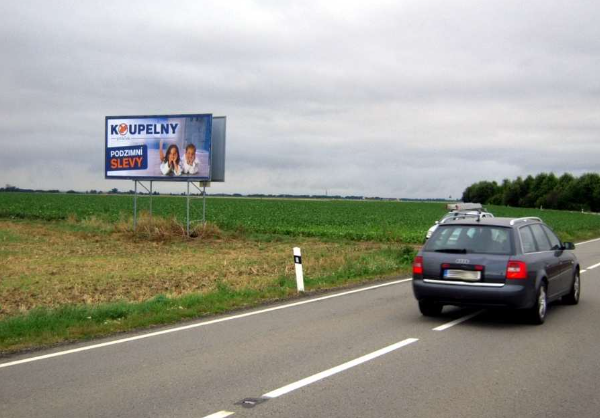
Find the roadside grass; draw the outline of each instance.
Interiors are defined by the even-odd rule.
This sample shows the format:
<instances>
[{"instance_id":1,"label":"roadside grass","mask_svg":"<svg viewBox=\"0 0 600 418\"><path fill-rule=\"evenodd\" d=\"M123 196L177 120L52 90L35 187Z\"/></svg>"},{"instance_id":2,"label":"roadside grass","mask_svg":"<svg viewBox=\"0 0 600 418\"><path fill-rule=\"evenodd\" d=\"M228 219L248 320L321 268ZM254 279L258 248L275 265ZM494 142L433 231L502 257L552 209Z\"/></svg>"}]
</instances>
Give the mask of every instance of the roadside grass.
<instances>
[{"instance_id":1,"label":"roadside grass","mask_svg":"<svg viewBox=\"0 0 600 418\"><path fill-rule=\"evenodd\" d=\"M232 232L225 233L210 225L198 231L198 238L192 239L180 236L178 230L167 225L164 230L177 232L169 236L164 232L133 235L127 227L114 224L112 230L101 222L71 219L61 222L27 221L0 221L0 354L67 341L73 341L215 314L296 296L292 246L302 247L306 288L308 292L364 282L376 278L408 273L415 250L411 247L383 243L330 240Z\"/></svg>"}]
</instances>

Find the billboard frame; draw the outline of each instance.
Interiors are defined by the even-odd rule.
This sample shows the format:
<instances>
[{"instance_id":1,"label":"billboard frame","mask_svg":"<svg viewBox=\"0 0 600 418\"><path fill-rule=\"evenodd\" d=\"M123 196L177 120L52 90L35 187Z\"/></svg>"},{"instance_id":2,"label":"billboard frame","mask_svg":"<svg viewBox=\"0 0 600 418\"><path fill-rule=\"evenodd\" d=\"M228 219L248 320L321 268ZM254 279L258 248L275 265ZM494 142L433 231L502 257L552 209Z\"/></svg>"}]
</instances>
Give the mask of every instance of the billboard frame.
<instances>
[{"instance_id":1,"label":"billboard frame","mask_svg":"<svg viewBox=\"0 0 600 418\"><path fill-rule=\"evenodd\" d=\"M211 182L212 174L212 124L213 114L209 113L196 113L194 114L178 114L168 115L164 114L160 115L133 115L111 116L105 116L105 142L104 167L105 180L122 180L145 181L160 181L180 183L191 182ZM211 129L210 136L211 140L210 147L210 161L209 174L208 178L192 177L171 177L171 178L156 176L108 176L108 172L106 169L106 151L108 148L108 121L114 119L144 119L159 118L163 117L172 118L201 117L206 117L210 115L211 123Z\"/></svg>"}]
</instances>

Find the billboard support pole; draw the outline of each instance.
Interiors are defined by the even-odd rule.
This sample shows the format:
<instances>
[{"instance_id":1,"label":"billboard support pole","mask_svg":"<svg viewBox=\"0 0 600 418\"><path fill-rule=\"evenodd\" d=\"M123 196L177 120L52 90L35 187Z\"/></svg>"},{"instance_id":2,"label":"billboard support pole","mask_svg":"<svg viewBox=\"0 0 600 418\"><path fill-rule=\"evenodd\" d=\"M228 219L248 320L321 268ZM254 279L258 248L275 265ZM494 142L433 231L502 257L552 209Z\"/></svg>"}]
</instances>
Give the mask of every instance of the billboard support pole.
<instances>
[{"instance_id":1,"label":"billboard support pole","mask_svg":"<svg viewBox=\"0 0 600 418\"><path fill-rule=\"evenodd\" d=\"M186 182L187 186L187 195L186 214L186 227L188 238L190 234L190 214L189 216L190 210L190 182L188 182L190 181Z\"/></svg>"},{"instance_id":2,"label":"billboard support pole","mask_svg":"<svg viewBox=\"0 0 600 418\"><path fill-rule=\"evenodd\" d=\"M150 216L150 222L152 225L152 207L153 189L153 181L150 181L150 192L149 190L150 196L149 208Z\"/></svg>"},{"instance_id":3,"label":"billboard support pole","mask_svg":"<svg viewBox=\"0 0 600 418\"><path fill-rule=\"evenodd\" d=\"M137 180L134 180L134 205L133 228L134 232L136 231L137 223Z\"/></svg>"},{"instance_id":4,"label":"billboard support pole","mask_svg":"<svg viewBox=\"0 0 600 418\"><path fill-rule=\"evenodd\" d=\"M152 181L150 181L150 189L143 184L142 181L134 180L134 206L133 225L133 229L135 233L137 226L137 205L138 189L138 185L149 193L150 199L150 222L152 222Z\"/></svg>"},{"instance_id":5,"label":"billboard support pole","mask_svg":"<svg viewBox=\"0 0 600 418\"><path fill-rule=\"evenodd\" d=\"M202 221L204 226L206 223L206 216L205 218L206 210L206 183L203 183L203 216Z\"/></svg>"}]
</instances>

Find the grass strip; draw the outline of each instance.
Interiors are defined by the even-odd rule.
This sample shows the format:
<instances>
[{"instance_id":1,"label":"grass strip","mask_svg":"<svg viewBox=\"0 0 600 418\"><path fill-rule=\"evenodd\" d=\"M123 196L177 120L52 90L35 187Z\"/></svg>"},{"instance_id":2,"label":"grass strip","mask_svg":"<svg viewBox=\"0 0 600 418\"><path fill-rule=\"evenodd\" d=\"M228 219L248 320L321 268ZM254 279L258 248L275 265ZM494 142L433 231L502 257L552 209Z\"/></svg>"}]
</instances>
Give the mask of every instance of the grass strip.
<instances>
[{"instance_id":1,"label":"grass strip","mask_svg":"<svg viewBox=\"0 0 600 418\"><path fill-rule=\"evenodd\" d=\"M264 303L296 297L295 279L288 276L282 276L269 285L259 289L234 289L223 282L218 282L216 290L205 294L193 293L178 297L168 297L164 295L158 295L146 301L136 303L120 301L94 305L64 305L57 308L35 308L24 314L8 317L0 322L0 353L5 354L27 349L47 346L67 341L86 340L121 332L174 323L178 321L222 313L242 308L254 307ZM328 275L309 277L305 277L305 287L308 292L366 282L387 275L408 273L415 251L412 247L385 248L376 253L350 260L338 270Z\"/></svg>"}]
</instances>

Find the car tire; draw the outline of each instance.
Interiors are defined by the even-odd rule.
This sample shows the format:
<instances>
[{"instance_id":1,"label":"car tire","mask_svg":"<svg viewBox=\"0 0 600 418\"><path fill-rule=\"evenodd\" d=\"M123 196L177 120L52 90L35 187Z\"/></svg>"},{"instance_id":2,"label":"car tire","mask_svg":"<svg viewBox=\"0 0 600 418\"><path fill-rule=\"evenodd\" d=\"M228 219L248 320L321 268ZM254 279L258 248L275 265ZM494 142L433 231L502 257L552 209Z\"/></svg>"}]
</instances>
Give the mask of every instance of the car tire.
<instances>
[{"instance_id":1,"label":"car tire","mask_svg":"<svg viewBox=\"0 0 600 418\"><path fill-rule=\"evenodd\" d=\"M576 271L573 278L573 281L570 292L562 298L563 302L570 305L574 305L578 304L580 296L581 287L580 272Z\"/></svg>"},{"instance_id":2,"label":"car tire","mask_svg":"<svg viewBox=\"0 0 600 418\"><path fill-rule=\"evenodd\" d=\"M441 313L444 305L433 302L427 301L419 301L419 308L422 315L430 317L439 316Z\"/></svg>"},{"instance_id":3,"label":"car tire","mask_svg":"<svg viewBox=\"0 0 600 418\"><path fill-rule=\"evenodd\" d=\"M546 318L548 305L547 292L547 288L545 284L542 284L536 293L536 298L533 306L529 312L530 319L532 324L539 325L543 324Z\"/></svg>"}]
</instances>

